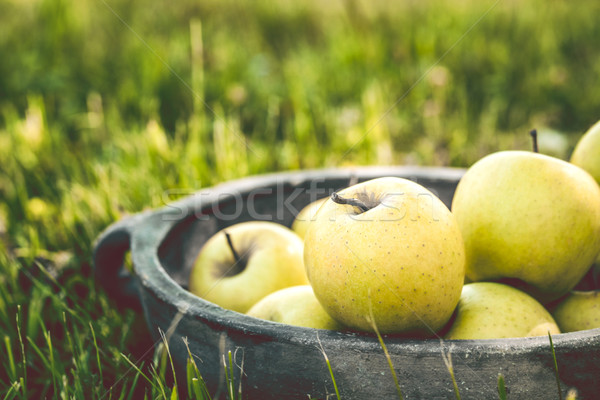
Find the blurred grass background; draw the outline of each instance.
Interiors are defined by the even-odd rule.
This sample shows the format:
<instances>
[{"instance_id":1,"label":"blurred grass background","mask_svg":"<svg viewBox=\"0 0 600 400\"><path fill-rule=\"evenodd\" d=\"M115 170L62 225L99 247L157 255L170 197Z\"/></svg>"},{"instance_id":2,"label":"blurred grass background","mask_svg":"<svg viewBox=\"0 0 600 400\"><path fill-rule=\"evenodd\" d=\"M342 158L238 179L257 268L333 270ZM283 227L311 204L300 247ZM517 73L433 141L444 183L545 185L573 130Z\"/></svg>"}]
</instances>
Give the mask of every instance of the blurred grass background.
<instances>
[{"instance_id":1,"label":"blurred grass background","mask_svg":"<svg viewBox=\"0 0 600 400\"><path fill-rule=\"evenodd\" d=\"M128 310L118 310L94 284L90 266L93 241L102 229L125 214L165 205L167 191L185 194L223 180L272 171L363 164L410 164L466 167L490 151L529 147L529 129L540 129L540 150L566 159L579 136L600 117L600 23L600 2L592 0L473 1L376 1L344 0L328 2L279 0L246 2L225 0L163 2L155 0L0 0L0 330L1 340L0 394L10 398L76 397L97 398L156 396L156 387L141 379L120 352L147 370L152 364L143 320Z\"/></svg>"}]
</instances>

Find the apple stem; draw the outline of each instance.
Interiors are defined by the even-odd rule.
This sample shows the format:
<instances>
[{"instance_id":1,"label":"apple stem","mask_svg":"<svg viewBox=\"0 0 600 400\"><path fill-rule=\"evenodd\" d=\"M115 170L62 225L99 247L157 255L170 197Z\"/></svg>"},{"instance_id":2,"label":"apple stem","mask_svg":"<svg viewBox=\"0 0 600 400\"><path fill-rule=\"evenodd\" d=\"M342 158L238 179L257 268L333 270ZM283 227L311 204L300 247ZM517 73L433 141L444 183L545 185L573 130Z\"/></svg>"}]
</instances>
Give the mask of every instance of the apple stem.
<instances>
[{"instance_id":1,"label":"apple stem","mask_svg":"<svg viewBox=\"0 0 600 400\"><path fill-rule=\"evenodd\" d=\"M366 204L359 200L355 198L345 198L340 196L337 192L333 192L331 196L332 201L333 201L338 204L347 204L358 208L362 211L360 212L365 212L369 210L369 208Z\"/></svg>"},{"instance_id":2,"label":"apple stem","mask_svg":"<svg viewBox=\"0 0 600 400\"><path fill-rule=\"evenodd\" d=\"M530 131L530 136L532 137L533 149L534 152L536 153L540 152L538 150L537 131L538 130L534 129Z\"/></svg>"},{"instance_id":3,"label":"apple stem","mask_svg":"<svg viewBox=\"0 0 600 400\"><path fill-rule=\"evenodd\" d=\"M226 231L224 233L229 247L234 257L236 263L238 263L240 261L240 257L239 256L233 245L230 233Z\"/></svg>"}]
</instances>

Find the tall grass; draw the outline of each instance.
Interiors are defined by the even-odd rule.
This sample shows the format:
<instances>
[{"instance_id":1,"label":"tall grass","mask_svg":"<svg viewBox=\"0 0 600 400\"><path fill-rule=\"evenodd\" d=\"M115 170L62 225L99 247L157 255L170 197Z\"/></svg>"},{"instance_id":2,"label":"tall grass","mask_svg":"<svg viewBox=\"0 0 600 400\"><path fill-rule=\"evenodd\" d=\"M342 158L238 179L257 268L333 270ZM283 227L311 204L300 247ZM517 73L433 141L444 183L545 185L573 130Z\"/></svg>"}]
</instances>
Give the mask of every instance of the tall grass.
<instances>
[{"instance_id":1,"label":"tall grass","mask_svg":"<svg viewBox=\"0 0 600 400\"><path fill-rule=\"evenodd\" d=\"M566 157L578 135L599 118L600 94L596 87L600 66L600 26L596 23L600 2L585 0L574 6L566 1L476 1L372 2L354 0L323 2L182 0L174 4L152 0L141 1L0 0L0 291L0 395L10 398L148 398L172 396L173 385L160 372L143 319L131 311L118 308L94 283L90 267L93 242L103 228L126 214L160 206L204 186L250 174L281 170L357 164L411 164L466 166L488 152L503 148L528 147L527 131L534 126L540 130L540 150Z\"/></svg>"}]
</instances>

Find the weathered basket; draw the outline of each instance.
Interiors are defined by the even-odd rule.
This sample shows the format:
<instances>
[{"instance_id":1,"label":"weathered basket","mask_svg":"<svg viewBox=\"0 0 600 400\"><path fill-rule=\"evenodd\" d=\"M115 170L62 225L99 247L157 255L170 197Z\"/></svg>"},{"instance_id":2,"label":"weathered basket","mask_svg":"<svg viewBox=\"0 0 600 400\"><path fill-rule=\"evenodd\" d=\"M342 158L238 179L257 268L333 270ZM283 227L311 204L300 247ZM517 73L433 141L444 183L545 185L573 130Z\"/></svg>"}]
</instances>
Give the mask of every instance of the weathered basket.
<instances>
[{"instance_id":1,"label":"weathered basket","mask_svg":"<svg viewBox=\"0 0 600 400\"><path fill-rule=\"evenodd\" d=\"M361 167L352 169L332 169L281 173L247 178L222 184L196 193L157 210L138 214L115 223L99 236L95 247L94 262L97 280L120 304L143 310L150 331L156 340L160 339L159 329L166 333L179 376L184 376L188 352L184 342L187 337L190 351L199 358L198 366L212 393L223 392L223 355L231 350L235 357L236 383L241 379L243 398L282 399L332 398L334 388L323 354L328 355L342 399L398 399L396 387L383 351L376 337L368 334L355 334L296 327L259 320L219 307L186 291L189 273L199 249L206 240L219 230L235 223L255 219L272 220L290 227L296 212L309 202L346 186L351 179L365 180L383 176L397 176L412 179L430 189L449 206L456 186L464 171L459 169L398 167ZM405 399L454 399L454 389L443 355L450 355L462 399L496 399L498 373L504 376L510 399L558 399L558 394L551 348L547 337L494 340L441 341L436 339L412 340L389 336L384 338ZM600 328L574 333L555 335L553 339L563 391L575 386L581 398L593 399L600 394ZM129 251L132 257L135 274L130 274L123 266L124 255Z\"/></svg>"}]
</instances>

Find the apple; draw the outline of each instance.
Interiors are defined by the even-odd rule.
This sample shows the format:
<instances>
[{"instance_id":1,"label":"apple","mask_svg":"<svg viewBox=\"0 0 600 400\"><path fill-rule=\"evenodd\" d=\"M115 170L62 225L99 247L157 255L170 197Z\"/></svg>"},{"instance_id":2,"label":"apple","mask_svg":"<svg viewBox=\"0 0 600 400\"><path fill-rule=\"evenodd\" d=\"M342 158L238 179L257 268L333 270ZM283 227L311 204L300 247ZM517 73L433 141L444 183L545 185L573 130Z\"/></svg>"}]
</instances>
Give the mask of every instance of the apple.
<instances>
[{"instance_id":1,"label":"apple","mask_svg":"<svg viewBox=\"0 0 600 400\"><path fill-rule=\"evenodd\" d=\"M556 299L567 293L581 280L600 251L600 188L589 174L582 169L565 161L537 153L524 151L502 151L484 157L469 168L458 184L452 203L452 211L458 222L465 243L466 255L466 275L471 281L496 280L507 279L544 302Z\"/></svg>"},{"instance_id":2,"label":"apple","mask_svg":"<svg viewBox=\"0 0 600 400\"><path fill-rule=\"evenodd\" d=\"M441 200L423 186L406 179L394 177L382 177L357 184L332 194L320 208L315 220L309 225L305 238L304 260L309 280L317 298L329 315L345 326L364 331L378 331L382 333L402 333L408 335L432 335L449 320L458 301L464 279L464 246L455 218Z\"/></svg>"},{"instance_id":3,"label":"apple","mask_svg":"<svg viewBox=\"0 0 600 400\"><path fill-rule=\"evenodd\" d=\"M600 121L599 121L589 129L579 140L571 156L570 162L582 168L592 175L598 184L600 184Z\"/></svg>"},{"instance_id":4,"label":"apple","mask_svg":"<svg viewBox=\"0 0 600 400\"><path fill-rule=\"evenodd\" d=\"M316 213L327 198L323 198L312 202L305 206L298 214L294 220L292 224L291 229L295 232L302 238L304 238L308 226L311 222L315 220Z\"/></svg>"},{"instance_id":5,"label":"apple","mask_svg":"<svg viewBox=\"0 0 600 400\"><path fill-rule=\"evenodd\" d=\"M464 285L456 313L456 317L444 339L493 339L538 336L561 333L551 314L534 298L522 291L511 286L499 283L487 282L477 282Z\"/></svg>"},{"instance_id":6,"label":"apple","mask_svg":"<svg viewBox=\"0 0 600 400\"><path fill-rule=\"evenodd\" d=\"M244 313L254 304L270 293L286 287L308 283L303 263L303 240L292 231L283 225L265 221L252 221L239 223L220 231L208 240L201 249L191 272L189 290L196 295L225 308Z\"/></svg>"},{"instance_id":7,"label":"apple","mask_svg":"<svg viewBox=\"0 0 600 400\"><path fill-rule=\"evenodd\" d=\"M282 289L268 295L251 307L247 314L254 317L276 322L292 325L319 329L342 330L343 326L339 323L329 316L318 301L310 285L300 285Z\"/></svg>"},{"instance_id":8,"label":"apple","mask_svg":"<svg viewBox=\"0 0 600 400\"><path fill-rule=\"evenodd\" d=\"M553 312L553 316L562 332L572 332L576 331L596 328L600 328L600 290L594 290L590 291L573 291L563 300L556 307Z\"/></svg>"}]
</instances>

